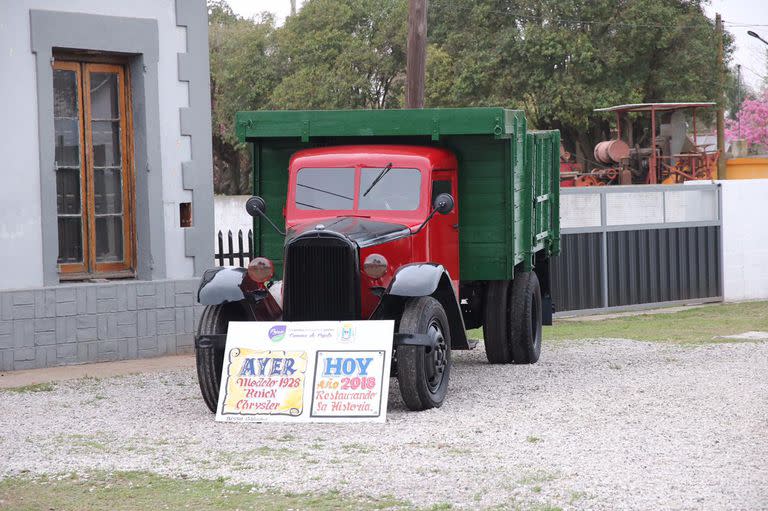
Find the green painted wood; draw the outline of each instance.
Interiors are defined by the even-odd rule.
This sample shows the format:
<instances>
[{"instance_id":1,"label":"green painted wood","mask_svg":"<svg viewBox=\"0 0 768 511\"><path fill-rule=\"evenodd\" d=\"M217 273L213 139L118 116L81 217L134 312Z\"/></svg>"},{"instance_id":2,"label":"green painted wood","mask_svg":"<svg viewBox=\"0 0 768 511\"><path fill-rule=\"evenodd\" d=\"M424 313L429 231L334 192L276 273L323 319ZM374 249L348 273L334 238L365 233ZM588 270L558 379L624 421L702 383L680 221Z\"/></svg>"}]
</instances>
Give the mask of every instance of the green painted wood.
<instances>
[{"instance_id":1,"label":"green painted wood","mask_svg":"<svg viewBox=\"0 0 768 511\"><path fill-rule=\"evenodd\" d=\"M492 107L487 108L466 108L399 110L352 110L318 111L269 111L237 112L236 117L236 133L241 142L253 139L289 137L307 141L317 137L429 136L434 141L445 135L491 135L497 137L514 134L516 121L525 116L521 111Z\"/></svg>"},{"instance_id":2,"label":"green painted wood","mask_svg":"<svg viewBox=\"0 0 768 511\"><path fill-rule=\"evenodd\" d=\"M546 250L548 254L559 247L552 239L536 240L536 235L545 231L556 233L559 244L559 212L552 202L536 203L535 196L554 192L552 201L559 197L559 132L527 132L525 114L521 111L498 108L469 108L377 111L274 111L240 112L236 118L238 138L252 143L254 176L252 189L266 200L269 215L279 225L284 224L284 210L287 187L287 168L291 155L298 150L312 147L347 144L408 144L444 147L454 152L458 161L458 195L460 235L460 271L462 280L490 280L513 279L516 266L532 267L535 251ZM255 252L275 261L276 277L282 276L283 238L257 218L254 222Z\"/></svg>"}]
</instances>

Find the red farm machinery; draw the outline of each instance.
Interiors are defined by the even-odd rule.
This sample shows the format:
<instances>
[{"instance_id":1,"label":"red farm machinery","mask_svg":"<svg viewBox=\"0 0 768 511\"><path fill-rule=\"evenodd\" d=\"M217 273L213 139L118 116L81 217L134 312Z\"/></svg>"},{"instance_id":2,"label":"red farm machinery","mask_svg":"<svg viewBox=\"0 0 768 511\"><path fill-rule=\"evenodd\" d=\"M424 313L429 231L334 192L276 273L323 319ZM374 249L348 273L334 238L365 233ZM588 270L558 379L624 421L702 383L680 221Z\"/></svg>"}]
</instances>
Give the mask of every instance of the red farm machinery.
<instances>
[{"instance_id":1,"label":"red farm machinery","mask_svg":"<svg viewBox=\"0 0 768 511\"><path fill-rule=\"evenodd\" d=\"M653 103L629 104L597 109L599 113L614 113L616 121L612 139L600 142L594 147L594 162L586 158L583 164L575 162L570 153L561 148L561 186L570 187L640 184L673 184L691 180L709 180L717 178L717 162L720 155L712 136L700 137L697 128L697 109L714 109L716 103L702 102L698 103Z\"/></svg>"}]
</instances>

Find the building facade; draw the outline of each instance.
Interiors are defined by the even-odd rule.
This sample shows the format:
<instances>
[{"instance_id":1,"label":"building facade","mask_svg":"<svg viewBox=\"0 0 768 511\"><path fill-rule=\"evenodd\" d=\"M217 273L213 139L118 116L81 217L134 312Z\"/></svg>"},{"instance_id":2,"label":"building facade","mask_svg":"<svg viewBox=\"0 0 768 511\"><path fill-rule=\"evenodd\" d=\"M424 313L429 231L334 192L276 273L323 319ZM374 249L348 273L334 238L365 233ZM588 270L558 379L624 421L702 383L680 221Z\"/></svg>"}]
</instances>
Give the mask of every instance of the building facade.
<instances>
[{"instance_id":1,"label":"building facade","mask_svg":"<svg viewBox=\"0 0 768 511\"><path fill-rule=\"evenodd\" d=\"M212 264L213 206L207 9L205 0L133 0L127 3L96 0L0 0L0 96L3 102L0 118L0 153L5 156L0 171L0 371L171 354L190 351L199 308L196 304L197 277Z\"/></svg>"}]
</instances>

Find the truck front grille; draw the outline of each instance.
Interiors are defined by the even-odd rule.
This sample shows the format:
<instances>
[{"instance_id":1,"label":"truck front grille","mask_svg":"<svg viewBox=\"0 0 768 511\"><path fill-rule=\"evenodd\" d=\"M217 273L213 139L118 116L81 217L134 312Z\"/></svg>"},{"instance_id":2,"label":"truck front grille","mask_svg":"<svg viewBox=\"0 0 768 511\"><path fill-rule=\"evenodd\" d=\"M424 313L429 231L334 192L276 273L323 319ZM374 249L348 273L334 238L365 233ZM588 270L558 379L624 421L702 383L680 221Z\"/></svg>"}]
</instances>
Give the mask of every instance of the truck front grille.
<instances>
[{"instance_id":1,"label":"truck front grille","mask_svg":"<svg viewBox=\"0 0 768 511\"><path fill-rule=\"evenodd\" d=\"M337 235L311 233L313 234L292 240L286 248L286 254L284 278L284 305L283 318L288 321L345 320L357 319L359 315L359 274L357 248L351 242Z\"/></svg>"}]
</instances>

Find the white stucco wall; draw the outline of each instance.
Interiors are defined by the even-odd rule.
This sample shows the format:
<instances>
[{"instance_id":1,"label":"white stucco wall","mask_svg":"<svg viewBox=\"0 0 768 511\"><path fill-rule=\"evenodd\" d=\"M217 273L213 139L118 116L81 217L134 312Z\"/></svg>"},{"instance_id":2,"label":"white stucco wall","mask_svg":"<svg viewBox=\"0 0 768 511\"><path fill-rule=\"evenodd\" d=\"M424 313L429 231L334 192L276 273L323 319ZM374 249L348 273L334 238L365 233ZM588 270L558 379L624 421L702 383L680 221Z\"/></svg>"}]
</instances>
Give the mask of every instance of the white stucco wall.
<instances>
[{"instance_id":1,"label":"white stucco wall","mask_svg":"<svg viewBox=\"0 0 768 511\"><path fill-rule=\"evenodd\" d=\"M252 229L253 219L247 213L245 209L245 204L250 195L227 196L223 195L217 195L214 197L215 237L220 230L226 235L227 231L231 230L236 237L238 230L242 230L245 238L249 229ZM211 243L216 243L213 239Z\"/></svg>"},{"instance_id":2,"label":"white stucco wall","mask_svg":"<svg viewBox=\"0 0 768 511\"><path fill-rule=\"evenodd\" d=\"M768 225L766 221L768 210L768 178L767 179L741 180L719 181L722 185L723 253L723 284L724 300L729 301L761 299L768 299Z\"/></svg>"},{"instance_id":3,"label":"white stucco wall","mask_svg":"<svg viewBox=\"0 0 768 511\"><path fill-rule=\"evenodd\" d=\"M194 274L192 257L185 257L184 232L179 223L179 203L192 201L192 193L182 188L181 162L190 159L190 139L180 135L179 107L189 106L188 83L178 81L178 53L186 51L186 28L176 26L175 0L133 0L126 2L95 0L0 0L0 108L0 152L3 156L0 167L0 290L43 286L40 189L35 58L30 46L30 9L63 11L112 16L157 19L159 31L159 59L158 68L161 152L165 233L165 253L167 277L173 279L190 277Z\"/></svg>"}]
</instances>

